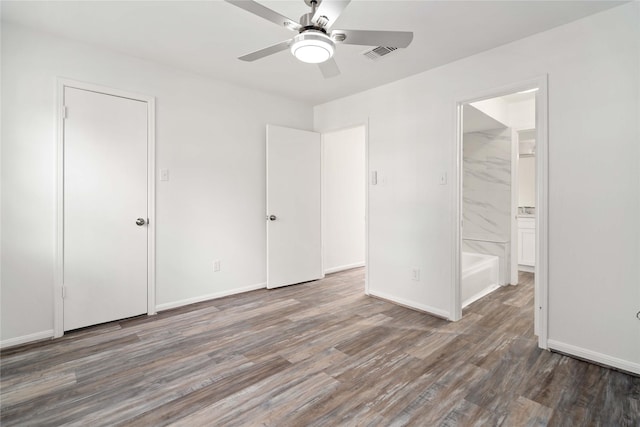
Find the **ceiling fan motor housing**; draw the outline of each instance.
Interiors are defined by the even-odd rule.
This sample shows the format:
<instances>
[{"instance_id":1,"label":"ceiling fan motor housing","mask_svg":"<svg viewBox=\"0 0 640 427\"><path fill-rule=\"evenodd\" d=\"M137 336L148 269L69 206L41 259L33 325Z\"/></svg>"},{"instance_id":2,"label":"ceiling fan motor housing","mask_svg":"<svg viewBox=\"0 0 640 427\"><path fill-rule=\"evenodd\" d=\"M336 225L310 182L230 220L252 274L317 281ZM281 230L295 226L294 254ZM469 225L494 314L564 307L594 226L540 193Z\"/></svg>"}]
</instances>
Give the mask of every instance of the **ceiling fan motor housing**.
<instances>
[{"instance_id":1,"label":"ceiling fan motor housing","mask_svg":"<svg viewBox=\"0 0 640 427\"><path fill-rule=\"evenodd\" d=\"M328 22L327 16L321 16L317 17L315 23L313 19L314 17L314 12L305 14L300 17L299 22L302 27L300 31L303 31L311 29L325 32L324 27Z\"/></svg>"}]
</instances>

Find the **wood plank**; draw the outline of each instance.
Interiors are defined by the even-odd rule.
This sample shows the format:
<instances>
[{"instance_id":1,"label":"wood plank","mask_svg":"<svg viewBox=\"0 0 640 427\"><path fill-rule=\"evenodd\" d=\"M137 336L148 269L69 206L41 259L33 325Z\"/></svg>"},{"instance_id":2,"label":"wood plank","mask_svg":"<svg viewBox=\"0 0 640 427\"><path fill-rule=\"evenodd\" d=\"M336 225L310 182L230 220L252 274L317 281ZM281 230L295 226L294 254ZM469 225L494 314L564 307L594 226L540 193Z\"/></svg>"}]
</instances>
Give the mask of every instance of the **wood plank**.
<instances>
[{"instance_id":1,"label":"wood plank","mask_svg":"<svg viewBox=\"0 0 640 427\"><path fill-rule=\"evenodd\" d=\"M521 284L502 288L465 308L462 320L454 323L364 295L364 269L356 269L333 274L320 281L272 290L258 290L161 312L156 316L142 316L67 333L63 338L6 349L0 352L1 407L0 422L3 426L26 425L197 425L350 426L433 425L437 426L592 425L640 426L640 378L539 349L533 331L533 274L520 273Z\"/></svg>"},{"instance_id":2,"label":"wood plank","mask_svg":"<svg viewBox=\"0 0 640 427\"><path fill-rule=\"evenodd\" d=\"M508 415L502 425L509 426L525 426L529 427L544 426L548 424L549 420L553 413L552 409L520 396L510 404L507 410Z\"/></svg>"}]
</instances>

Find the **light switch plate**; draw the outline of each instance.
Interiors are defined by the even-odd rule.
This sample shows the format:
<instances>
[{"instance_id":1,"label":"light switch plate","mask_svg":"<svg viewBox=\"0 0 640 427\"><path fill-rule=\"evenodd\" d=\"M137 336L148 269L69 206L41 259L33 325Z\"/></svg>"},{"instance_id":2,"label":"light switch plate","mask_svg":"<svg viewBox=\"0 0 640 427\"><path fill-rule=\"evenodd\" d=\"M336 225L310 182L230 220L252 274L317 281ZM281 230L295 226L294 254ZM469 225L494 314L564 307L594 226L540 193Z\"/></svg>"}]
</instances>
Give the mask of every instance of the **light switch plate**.
<instances>
[{"instance_id":1,"label":"light switch plate","mask_svg":"<svg viewBox=\"0 0 640 427\"><path fill-rule=\"evenodd\" d=\"M161 169L160 172L160 180L163 181L169 181L169 170L167 169Z\"/></svg>"}]
</instances>

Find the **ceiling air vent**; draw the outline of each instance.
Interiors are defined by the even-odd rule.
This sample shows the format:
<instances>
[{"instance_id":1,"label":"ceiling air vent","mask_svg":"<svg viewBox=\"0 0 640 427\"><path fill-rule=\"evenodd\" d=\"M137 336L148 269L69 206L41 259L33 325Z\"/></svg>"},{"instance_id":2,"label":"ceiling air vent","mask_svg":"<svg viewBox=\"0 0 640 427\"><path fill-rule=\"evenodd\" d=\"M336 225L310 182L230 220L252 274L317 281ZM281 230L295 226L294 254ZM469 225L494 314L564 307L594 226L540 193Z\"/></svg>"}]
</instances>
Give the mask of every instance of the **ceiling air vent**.
<instances>
[{"instance_id":1,"label":"ceiling air vent","mask_svg":"<svg viewBox=\"0 0 640 427\"><path fill-rule=\"evenodd\" d=\"M372 60L377 60L382 57L389 54L398 49L399 48L393 47L387 47L379 46L374 48L363 53L363 55Z\"/></svg>"}]
</instances>

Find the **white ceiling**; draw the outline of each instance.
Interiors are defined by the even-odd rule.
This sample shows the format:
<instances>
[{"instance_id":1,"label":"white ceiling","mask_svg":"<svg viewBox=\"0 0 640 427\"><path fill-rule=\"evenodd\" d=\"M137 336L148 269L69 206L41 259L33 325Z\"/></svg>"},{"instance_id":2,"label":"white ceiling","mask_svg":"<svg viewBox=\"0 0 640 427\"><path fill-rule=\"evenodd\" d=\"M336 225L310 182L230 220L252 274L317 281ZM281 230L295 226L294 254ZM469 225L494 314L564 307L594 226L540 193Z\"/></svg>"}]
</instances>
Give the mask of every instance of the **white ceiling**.
<instances>
[{"instance_id":1,"label":"white ceiling","mask_svg":"<svg viewBox=\"0 0 640 427\"><path fill-rule=\"evenodd\" d=\"M469 104L465 104L463 107L463 132L466 133L483 131L487 130L507 128L507 126L499 121L490 116Z\"/></svg>"},{"instance_id":2,"label":"white ceiling","mask_svg":"<svg viewBox=\"0 0 640 427\"><path fill-rule=\"evenodd\" d=\"M529 101L535 99L535 92L524 91L526 92L518 92L511 94L505 95L500 98L507 103L513 103Z\"/></svg>"},{"instance_id":3,"label":"white ceiling","mask_svg":"<svg viewBox=\"0 0 640 427\"><path fill-rule=\"evenodd\" d=\"M2 20L20 24L54 34L101 46L130 55L177 67L244 86L262 90L312 104L317 104L352 94L421 72L572 21L623 3L618 1L420 1L387 1L353 0L333 27L345 29L397 30L414 31L414 39L410 47L395 52L375 62L361 55L368 48L361 46L338 45L335 57L343 74L335 78L323 79L316 65L300 63L286 51L251 63L236 60L239 56L289 38L295 34L222 1L4 1L2 5ZM297 21L308 9L302 0L260 1L265 5Z\"/></svg>"}]
</instances>

